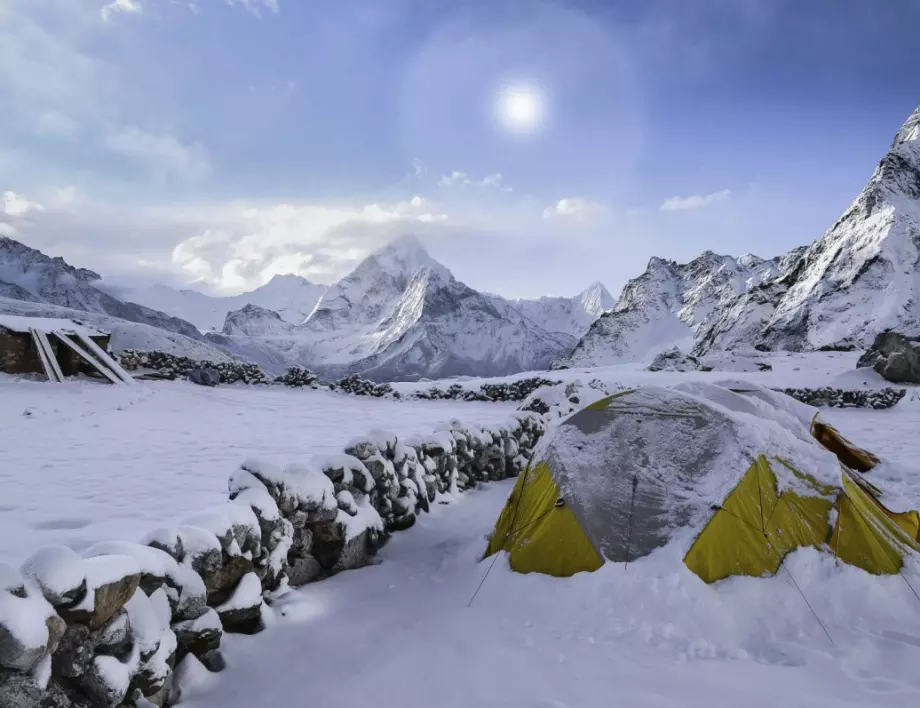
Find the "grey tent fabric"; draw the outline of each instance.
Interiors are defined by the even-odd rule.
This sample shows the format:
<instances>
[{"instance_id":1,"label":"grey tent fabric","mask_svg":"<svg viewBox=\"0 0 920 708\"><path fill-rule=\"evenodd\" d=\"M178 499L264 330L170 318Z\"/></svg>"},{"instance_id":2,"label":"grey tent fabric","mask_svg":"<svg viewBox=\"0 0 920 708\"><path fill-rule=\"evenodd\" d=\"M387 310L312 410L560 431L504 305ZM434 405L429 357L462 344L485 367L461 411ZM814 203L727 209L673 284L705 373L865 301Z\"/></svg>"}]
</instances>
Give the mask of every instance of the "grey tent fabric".
<instances>
[{"instance_id":1,"label":"grey tent fabric","mask_svg":"<svg viewBox=\"0 0 920 708\"><path fill-rule=\"evenodd\" d=\"M710 501L712 494L703 478L713 478L713 471L731 469L734 477L751 463L741 446L735 421L701 401L672 390L645 388L586 409L561 423L545 456L564 498L594 546L608 561L632 561L667 543L675 530L698 524L711 515Z\"/></svg>"}]
</instances>

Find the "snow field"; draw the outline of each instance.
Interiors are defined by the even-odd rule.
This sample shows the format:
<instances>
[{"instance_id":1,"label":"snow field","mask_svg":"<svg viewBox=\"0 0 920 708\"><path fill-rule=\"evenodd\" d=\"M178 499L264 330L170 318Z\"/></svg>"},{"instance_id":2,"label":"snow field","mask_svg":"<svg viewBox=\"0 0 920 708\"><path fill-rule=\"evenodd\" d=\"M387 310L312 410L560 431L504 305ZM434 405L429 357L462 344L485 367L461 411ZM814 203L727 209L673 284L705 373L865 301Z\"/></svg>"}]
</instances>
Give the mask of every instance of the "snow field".
<instances>
[{"instance_id":1,"label":"snow field","mask_svg":"<svg viewBox=\"0 0 920 708\"><path fill-rule=\"evenodd\" d=\"M403 436L431 433L437 425L456 418L470 424L503 423L514 408L510 404L387 400L339 395L320 391L234 386L207 389L182 382L159 382L120 388L87 381L52 384L0 376L0 560L16 567L42 545L61 543L81 552L100 541L138 541L155 528L177 524L192 515L226 503L228 476L251 456L281 466L340 453L350 439L379 427Z\"/></svg>"}]
</instances>

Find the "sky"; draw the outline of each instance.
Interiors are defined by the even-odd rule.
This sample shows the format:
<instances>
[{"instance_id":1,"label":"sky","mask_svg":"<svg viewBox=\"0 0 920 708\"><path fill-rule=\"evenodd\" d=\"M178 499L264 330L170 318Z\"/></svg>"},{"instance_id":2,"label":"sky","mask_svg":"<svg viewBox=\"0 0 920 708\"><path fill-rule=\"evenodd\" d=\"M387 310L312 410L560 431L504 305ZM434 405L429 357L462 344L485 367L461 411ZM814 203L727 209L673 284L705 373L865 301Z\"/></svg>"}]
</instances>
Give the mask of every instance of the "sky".
<instances>
[{"instance_id":1,"label":"sky","mask_svg":"<svg viewBox=\"0 0 920 708\"><path fill-rule=\"evenodd\" d=\"M820 237L855 197L920 97L918 86L920 3L911 0L378 0L0 0L0 232L120 284L164 284L226 295L249 290L284 272L326 284L344 275L372 250L401 234L414 233L457 277L475 288L513 297L573 294L599 279L615 294L655 256L685 262L705 250L772 257Z\"/></svg>"}]
</instances>

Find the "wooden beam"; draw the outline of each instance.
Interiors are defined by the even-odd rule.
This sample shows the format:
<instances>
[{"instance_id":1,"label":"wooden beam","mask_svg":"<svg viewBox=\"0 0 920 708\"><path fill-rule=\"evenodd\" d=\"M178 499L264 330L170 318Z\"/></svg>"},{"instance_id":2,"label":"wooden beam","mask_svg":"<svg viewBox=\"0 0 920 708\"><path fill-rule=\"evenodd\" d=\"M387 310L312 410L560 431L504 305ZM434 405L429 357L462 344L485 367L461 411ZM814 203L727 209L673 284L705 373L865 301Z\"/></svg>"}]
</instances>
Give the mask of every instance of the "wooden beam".
<instances>
[{"instance_id":1,"label":"wooden beam","mask_svg":"<svg viewBox=\"0 0 920 708\"><path fill-rule=\"evenodd\" d=\"M82 333L78 333L77 336L98 358L113 370L118 377L128 384L134 384L135 380L116 360L101 348L89 337Z\"/></svg>"},{"instance_id":2,"label":"wooden beam","mask_svg":"<svg viewBox=\"0 0 920 708\"><path fill-rule=\"evenodd\" d=\"M58 362L56 354L47 337L47 334L43 331L39 330L37 333L38 337L44 348L52 369L60 382L64 382L65 378Z\"/></svg>"},{"instance_id":3,"label":"wooden beam","mask_svg":"<svg viewBox=\"0 0 920 708\"><path fill-rule=\"evenodd\" d=\"M92 356L61 331L53 332L61 341L102 374L113 384L123 383L119 378L102 363Z\"/></svg>"},{"instance_id":4,"label":"wooden beam","mask_svg":"<svg viewBox=\"0 0 920 708\"><path fill-rule=\"evenodd\" d=\"M52 368L46 351L45 350L42 341L40 340L38 331L33 328L30 328L30 333L39 356L44 371L47 377L50 382L59 382L55 372Z\"/></svg>"}]
</instances>

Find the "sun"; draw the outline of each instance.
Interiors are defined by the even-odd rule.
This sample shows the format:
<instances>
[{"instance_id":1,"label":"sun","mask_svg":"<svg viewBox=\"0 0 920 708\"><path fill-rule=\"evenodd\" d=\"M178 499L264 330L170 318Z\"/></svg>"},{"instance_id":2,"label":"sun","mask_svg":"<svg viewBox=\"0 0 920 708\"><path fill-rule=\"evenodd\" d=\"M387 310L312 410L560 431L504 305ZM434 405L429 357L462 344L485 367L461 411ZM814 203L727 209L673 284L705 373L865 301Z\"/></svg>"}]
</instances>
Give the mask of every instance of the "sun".
<instances>
[{"instance_id":1,"label":"sun","mask_svg":"<svg viewBox=\"0 0 920 708\"><path fill-rule=\"evenodd\" d=\"M531 132L537 129L542 123L544 112L544 98L540 90L531 86L512 86L504 89L499 95L497 109L499 119L505 128L514 132Z\"/></svg>"}]
</instances>

